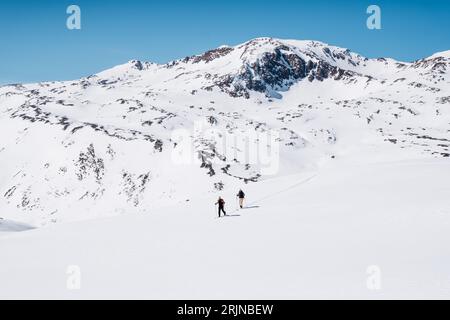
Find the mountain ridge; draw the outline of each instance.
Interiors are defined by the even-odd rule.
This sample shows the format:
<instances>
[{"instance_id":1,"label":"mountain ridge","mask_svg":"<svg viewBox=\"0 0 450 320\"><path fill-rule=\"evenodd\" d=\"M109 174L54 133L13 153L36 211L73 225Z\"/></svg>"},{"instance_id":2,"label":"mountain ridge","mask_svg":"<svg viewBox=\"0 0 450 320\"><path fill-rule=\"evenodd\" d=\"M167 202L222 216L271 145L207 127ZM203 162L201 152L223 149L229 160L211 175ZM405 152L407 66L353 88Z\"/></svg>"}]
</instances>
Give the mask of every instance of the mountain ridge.
<instances>
[{"instance_id":1,"label":"mountain ridge","mask_svg":"<svg viewBox=\"0 0 450 320\"><path fill-rule=\"evenodd\" d=\"M449 62L445 54L409 63L402 63L387 59L367 59L346 49L326 45L320 42L258 38L233 47L225 46L163 65L135 60L78 80L14 85L0 87L0 165L4 168L0 174L0 208L7 218L41 226L59 222L88 219L104 215L115 215L127 212L148 213L173 203L181 203L206 195L214 197L222 192L276 177L311 171L318 171L342 158L360 163L423 158L446 158L450 156L450 90ZM261 141L273 131L277 134L276 144L280 154L274 159L279 170L273 175L263 175L264 162L250 160L246 153L261 147ZM177 156L184 148L174 135L180 130L185 132L191 143L190 164L176 165ZM227 146L208 134L218 132L221 137L234 137L236 141Z\"/></svg>"}]
</instances>

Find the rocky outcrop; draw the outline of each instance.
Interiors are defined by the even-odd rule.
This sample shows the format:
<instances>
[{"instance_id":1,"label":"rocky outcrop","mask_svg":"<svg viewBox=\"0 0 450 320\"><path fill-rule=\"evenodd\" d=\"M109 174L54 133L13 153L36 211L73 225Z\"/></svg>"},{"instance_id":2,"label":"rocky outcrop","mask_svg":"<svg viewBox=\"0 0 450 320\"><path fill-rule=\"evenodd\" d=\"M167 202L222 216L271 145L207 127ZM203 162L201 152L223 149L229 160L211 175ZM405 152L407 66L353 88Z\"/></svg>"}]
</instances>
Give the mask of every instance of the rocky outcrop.
<instances>
[{"instance_id":1,"label":"rocky outcrop","mask_svg":"<svg viewBox=\"0 0 450 320\"><path fill-rule=\"evenodd\" d=\"M275 92L282 91L287 91L292 85L301 80L306 79L311 82L315 80L320 81L329 78L333 78L339 80L345 77L352 77L355 73L350 71L341 69L326 62L321 60L315 61L311 60L307 60L283 46L279 46L272 52L266 52L254 62L246 63L236 75L227 75L220 77L215 81L215 85L223 91L234 97L242 97L249 98L250 91L254 91L264 93L269 97L278 96Z\"/></svg>"}]
</instances>

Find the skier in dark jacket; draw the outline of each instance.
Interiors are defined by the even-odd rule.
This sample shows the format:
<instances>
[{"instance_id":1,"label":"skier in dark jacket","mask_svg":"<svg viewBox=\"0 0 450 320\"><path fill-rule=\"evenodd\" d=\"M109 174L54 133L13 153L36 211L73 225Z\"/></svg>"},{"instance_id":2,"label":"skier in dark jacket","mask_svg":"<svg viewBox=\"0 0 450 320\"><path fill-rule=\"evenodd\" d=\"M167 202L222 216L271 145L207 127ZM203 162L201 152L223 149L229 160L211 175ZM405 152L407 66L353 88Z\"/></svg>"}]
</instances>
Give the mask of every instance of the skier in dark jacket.
<instances>
[{"instance_id":1,"label":"skier in dark jacket","mask_svg":"<svg viewBox=\"0 0 450 320\"><path fill-rule=\"evenodd\" d=\"M240 189L237 195L237 196L239 199L239 205L241 209L243 208L243 204L245 197L245 193L241 190Z\"/></svg>"},{"instance_id":2,"label":"skier in dark jacket","mask_svg":"<svg viewBox=\"0 0 450 320\"><path fill-rule=\"evenodd\" d=\"M221 213L222 211L225 217L226 215L226 213L224 209L225 202L220 196L218 200L216 203L217 206L217 203L219 207L218 208L218 213L219 217L221 217Z\"/></svg>"}]
</instances>

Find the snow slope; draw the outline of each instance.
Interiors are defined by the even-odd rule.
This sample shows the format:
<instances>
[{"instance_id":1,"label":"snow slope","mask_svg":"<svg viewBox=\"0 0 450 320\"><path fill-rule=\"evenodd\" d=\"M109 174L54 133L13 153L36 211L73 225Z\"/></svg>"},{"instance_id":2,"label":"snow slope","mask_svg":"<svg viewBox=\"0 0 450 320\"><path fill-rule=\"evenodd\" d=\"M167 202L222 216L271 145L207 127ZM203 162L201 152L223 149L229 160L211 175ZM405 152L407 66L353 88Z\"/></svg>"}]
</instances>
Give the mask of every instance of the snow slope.
<instances>
[{"instance_id":1,"label":"snow slope","mask_svg":"<svg viewBox=\"0 0 450 320\"><path fill-rule=\"evenodd\" d=\"M449 57L446 51L408 64L387 58L369 59L348 50L319 42L260 38L232 47L226 46L162 65L134 60L95 75L74 81L0 86L0 217L0 249L2 253L0 297L79 298L352 298L448 297L450 282L448 253L450 125ZM278 134L270 150L278 150L270 160L277 170L267 173L264 162L248 159L248 152L272 144L262 138L274 132ZM66 267L78 264L82 271L82 290L66 290ZM375 264L382 272L382 290L372 291L366 287L367 268ZM232 216L216 220L214 203L222 195ZM251 208L235 212L235 193L243 187ZM179 164L184 144L174 134L181 131L189 138L190 162ZM221 144L223 137L233 137L233 143ZM36 227L23 233L16 226Z\"/></svg>"},{"instance_id":2,"label":"snow slope","mask_svg":"<svg viewBox=\"0 0 450 320\"><path fill-rule=\"evenodd\" d=\"M450 295L449 246L450 204L448 200L450 167L442 159L377 163L368 165L341 163L329 167L318 173L305 173L250 185L247 191L253 208L236 211L231 199L235 190L227 190L229 218L216 219L211 195L184 205L177 205L160 210L150 215L132 215L58 225L2 238L0 244L3 259L0 268L0 274L4 275L0 289L0 298L95 298L212 299L349 298L446 298ZM69 265L78 265L81 271L81 290L68 290L66 270ZM381 269L381 290L369 290L366 284L368 267L374 265Z\"/></svg>"}]
</instances>

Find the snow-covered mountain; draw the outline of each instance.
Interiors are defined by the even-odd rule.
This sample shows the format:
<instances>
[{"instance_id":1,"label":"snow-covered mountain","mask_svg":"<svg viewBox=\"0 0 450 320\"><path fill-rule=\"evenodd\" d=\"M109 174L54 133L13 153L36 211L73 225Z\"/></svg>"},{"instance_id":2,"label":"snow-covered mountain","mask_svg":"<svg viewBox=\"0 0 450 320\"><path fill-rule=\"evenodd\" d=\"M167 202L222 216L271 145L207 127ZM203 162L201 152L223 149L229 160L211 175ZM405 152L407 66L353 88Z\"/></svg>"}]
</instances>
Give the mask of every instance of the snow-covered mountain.
<instances>
[{"instance_id":1,"label":"snow-covered mountain","mask_svg":"<svg viewBox=\"0 0 450 320\"><path fill-rule=\"evenodd\" d=\"M233 47L225 46L200 54L161 65L135 60L88 77L73 81L10 85L0 87L0 216L40 226L55 222L77 220L124 213L149 213L159 208L190 201L205 195L213 197L226 191L273 178L314 171L341 159L362 163L389 160L450 157L450 51L438 53L430 57L408 63L385 58L369 59L345 49L314 41L283 40L268 38L258 38ZM244 154L261 142L259 138L250 141L247 148L238 148L247 132L265 133L276 132L280 149L278 171L269 175L263 173L261 164L248 161ZM193 145L194 162L187 164L176 164L174 158L181 147L173 133L181 129L188 133ZM210 130L237 137L237 144L223 148L203 133Z\"/></svg>"},{"instance_id":2,"label":"snow-covered mountain","mask_svg":"<svg viewBox=\"0 0 450 320\"><path fill-rule=\"evenodd\" d=\"M0 241L2 260L0 267L0 298L142 298L167 299L416 298L449 298L450 232L450 149L450 50L408 64L384 58L368 59L350 51L319 42L260 38L232 47L226 46L162 65L135 60L80 80L4 86L0 88L0 218ZM228 217L217 220L215 202L220 194L225 199ZM234 202L239 187L246 191L246 208L240 210ZM78 276L82 287L71 291L72 277ZM257 150L256 159L250 155Z\"/></svg>"}]
</instances>

